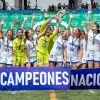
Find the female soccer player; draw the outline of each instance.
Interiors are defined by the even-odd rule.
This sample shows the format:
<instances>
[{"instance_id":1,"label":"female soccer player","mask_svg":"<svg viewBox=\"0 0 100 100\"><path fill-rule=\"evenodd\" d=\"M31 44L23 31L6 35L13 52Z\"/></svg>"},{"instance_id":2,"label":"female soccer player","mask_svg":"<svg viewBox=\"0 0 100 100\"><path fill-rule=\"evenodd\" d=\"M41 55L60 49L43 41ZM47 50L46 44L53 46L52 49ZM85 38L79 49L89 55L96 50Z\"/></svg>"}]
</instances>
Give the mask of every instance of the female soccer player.
<instances>
[{"instance_id":1,"label":"female soccer player","mask_svg":"<svg viewBox=\"0 0 100 100\"><path fill-rule=\"evenodd\" d=\"M27 17L24 17L24 20L21 26L21 29L18 29L17 32L17 36L13 41L13 66L19 67L21 67L19 66L24 67L26 63L27 52L25 42L26 44L25 34L23 32L24 30L23 29L25 22L27 19Z\"/></svg>"},{"instance_id":2,"label":"female soccer player","mask_svg":"<svg viewBox=\"0 0 100 100\"><path fill-rule=\"evenodd\" d=\"M34 34L33 26L33 22L35 17L33 14L32 19L30 26L30 29L27 31L25 31L26 42L27 56L26 63L26 67L30 67L29 68L32 66L36 67L37 66L36 63L36 48L37 36L38 35Z\"/></svg>"},{"instance_id":3,"label":"female soccer player","mask_svg":"<svg viewBox=\"0 0 100 100\"><path fill-rule=\"evenodd\" d=\"M90 27L89 31L85 29L85 28L84 26L84 31L88 38L87 47L87 56L88 64L88 68L94 68L92 67L97 68L99 68L100 66L100 38L99 25L97 23L93 23L91 29ZM90 23L89 22L91 11L88 11L88 21L86 22Z\"/></svg>"},{"instance_id":4,"label":"female soccer player","mask_svg":"<svg viewBox=\"0 0 100 100\"><path fill-rule=\"evenodd\" d=\"M17 37L14 39L13 44L13 50L14 54L13 58L14 56L13 60L13 64L14 63L16 67L20 67L18 66L24 67L26 62L26 55L27 57L25 43L26 41L24 36L23 35L23 30L22 29L18 29L17 32Z\"/></svg>"},{"instance_id":5,"label":"female soccer player","mask_svg":"<svg viewBox=\"0 0 100 100\"><path fill-rule=\"evenodd\" d=\"M49 66L49 62L48 61L49 57L49 53L48 49L49 47L50 41L52 41L56 35L58 31L57 29L53 34L51 34L51 30L50 27L48 27L45 33L45 35L44 35L40 38L38 39L37 44L38 42L37 47L37 62L38 66ZM48 24L49 24L51 20L55 18L56 20L60 20L59 19L58 17L52 17L51 19L46 21L45 24L46 22L46 26L48 26Z\"/></svg>"},{"instance_id":6,"label":"female soccer player","mask_svg":"<svg viewBox=\"0 0 100 100\"><path fill-rule=\"evenodd\" d=\"M14 36L13 30L8 30L6 34L6 37L4 37L4 47L5 51L2 53L5 58L5 59L7 66L7 67L11 67L12 66L13 54L12 48L13 38L13 34Z\"/></svg>"},{"instance_id":7,"label":"female soccer player","mask_svg":"<svg viewBox=\"0 0 100 100\"><path fill-rule=\"evenodd\" d=\"M5 22L1 21L0 26L0 67L3 67L3 63L1 62L2 58L1 56L3 49L4 45L3 44L3 36L2 31L2 27L4 23ZM2 24L2 22L3 22L3 23Z\"/></svg>"},{"instance_id":8,"label":"female soccer player","mask_svg":"<svg viewBox=\"0 0 100 100\"><path fill-rule=\"evenodd\" d=\"M5 37L2 32L1 30L1 33L3 42L3 46L2 51L0 63L0 67L5 67L3 66L10 67L12 66L13 54L12 48L13 36L13 30L7 30ZM5 22L2 22L2 26L3 24Z\"/></svg>"},{"instance_id":9,"label":"female soccer player","mask_svg":"<svg viewBox=\"0 0 100 100\"><path fill-rule=\"evenodd\" d=\"M33 28L33 18L32 20L29 31L26 31L25 34L27 40L26 41L27 54L28 56L27 57L26 66L30 68L32 66L36 67L37 65L36 61L37 59L36 54L37 50L36 52L37 39L38 39L45 34L45 32L47 28L40 34L35 34Z\"/></svg>"},{"instance_id":10,"label":"female soccer player","mask_svg":"<svg viewBox=\"0 0 100 100\"><path fill-rule=\"evenodd\" d=\"M66 38L67 36L67 31L65 30L63 29L65 28L61 29L62 30L60 34L61 34L56 40L50 53L49 61L50 67L56 66L59 67L63 66L63 61L64 57L63 59L63 53L67 43L66 44L67 40ZM59 28L58 26L57 28Z\"/></svg>"},{"instance_id":11,"label":"female soccer player","mask_svg":"<svg viewBox=\"0 0 100 100\"><path fill-rule=\"evenodd\" d=\"M71 65L73 69L77 69L77 67L81 64L82 60L82 56L83 50L82 52L83 48L82 44L80 40L80 29L76 28L72 29L72 31L70 30L70 23L69 25L68 29L69 27L68 31L68 35L67 50L67 66L70 66ZM71 24L72 16L72 15L70 15L70 19L69 24L70 22Z\"/></svg>"},{"instance_id":12,"label":"female soccer player","mask_svg":"<svg viewBox=\"0 0 100 100\"><path fill-rule=\"evenodd\" d=\"M81 39L83 46L83 53L82 62L81 69L85 69L87 66L87 37L85 35L84 31L82 29L81 34Z\"/></svg>"}]
</instances>

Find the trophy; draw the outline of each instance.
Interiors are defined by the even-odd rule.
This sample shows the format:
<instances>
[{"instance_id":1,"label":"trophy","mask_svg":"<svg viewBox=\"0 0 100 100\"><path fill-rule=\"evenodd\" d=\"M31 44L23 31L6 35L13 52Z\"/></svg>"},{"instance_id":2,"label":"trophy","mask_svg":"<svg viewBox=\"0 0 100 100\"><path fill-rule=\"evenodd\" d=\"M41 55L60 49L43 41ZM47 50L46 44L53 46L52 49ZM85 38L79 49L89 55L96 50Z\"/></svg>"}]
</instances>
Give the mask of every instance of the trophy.
<instances>
[{"instance_id":1,"label":"trophy","mask_svg":"<svg viewBox=\"0 0 100 100\"><path fill-rule=\"evenodd\" d=\"M15 20L15 25L20 25L20 21L19 20Z\"/></svg>"},{"instance_id":2,"label":"trophy","mask_svg":"<svg viewBox=\"0 0 100 100\"><path fill-rule=\"evenodd\" d=\"M61 18L65 15L66 15L67 11L66 13L66 10L61 10L57 13L56 17L57 16Z\"/></svg>"},{"instance_id":3,"label":"trophy","mask_svg":"<svg viewBox=\"0 0 100 100\"><path fill-rule=\"evenodd\" d=\"M11 23L11 26L18 25L20 25L20 21L19 20L15 20L15 21Z\"/></svg>"}]
</instances>

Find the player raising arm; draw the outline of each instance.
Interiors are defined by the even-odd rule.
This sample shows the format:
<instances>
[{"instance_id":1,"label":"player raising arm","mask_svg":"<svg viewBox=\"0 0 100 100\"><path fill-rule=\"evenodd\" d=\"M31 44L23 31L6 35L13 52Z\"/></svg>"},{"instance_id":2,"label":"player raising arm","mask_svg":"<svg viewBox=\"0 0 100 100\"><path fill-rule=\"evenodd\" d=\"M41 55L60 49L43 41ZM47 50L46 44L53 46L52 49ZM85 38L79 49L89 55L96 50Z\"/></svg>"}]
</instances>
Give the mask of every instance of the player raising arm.
<instances>
[{"instance_id":1,"label":"player raising arm","mask_svg":"<svg viewBox=\"0 0 100 100\"><path fill-rule=\"evenodd\" d=\"M31 26L30 27L32 28L28 29L30 30L25 32L26 40L27 56L26 66L29 68L32 66L36 67L37 66L36 62L37 58L36 55L36 51L37 39L38 39L44 35L47 29L47 26L45 29L42 33L37 35L36 33L35 35L33 28L32 29L33 25L33 19L35 18L32 18Z\"/></svg>"},{"instance_id":2,"label":"player raising arm","mask_svg":"<svg viewBox=\"0 0 100 100\"><path fill-rule=\"evenodd\" d=\"M49 57L49 53L48 49L50 44L50 41L52 41L58 32L58 30L52 34L51 28L48 26L47 31L46 29L45 35L44 35L40 38L38 39L37 44L38 42L37 47L37 62L38 66L49 66L49 62L48 61ZM52 17L49 21L48 19L47 26L49 24L52 19L60 20L59 19L58 17Z\"/></svg>"},{"instance_id":3,"label":"player raising arm","mask_svg":"<svg viewBox=\"0 0 100 100\"><path fill-rule=\"evenodd\" d=\"M71 30L73 31L70 30L70 24L72 20L73 16L71 14L70 17L68 28L69 28L68 31L68 35L67 50L67 66L70 66L71 65L73 69L77 69L77 67L81 64L82 60L82 51L83 49L82 44L80 40L80 34L81 36L80 32L81 33L79 28L75 28Z\"/></svg>"},{"instance_id":4,"label":"player raising arm","mask_svg":"<svg viewBox=\"0 0 100 100\"><path fill-rule=\"evenodd\" d=\"M3 66L10 67L12 66L12 62L13 54L12 47L13 37L14 33L13 35L13 31L14 30L11 29L7 30L7 31L5 35L2 33L2 30L1 32L1 38L3 41L2 47L3 46L2 50L1 54L2 52L1 56L0 65L0 67L5 67ZM2 27L4 23L4 20L1 21L1 25ZM1 30L3 29L2 28L1 26ZM14 26L14 25L13 24L13 26Z\"/></svg>"},{"instance_id":5,"label":"player raising arm","mask_svg":"<svg viewBox=\"0 0 100 100\"><path fill-rule=\"evenodd\" d=\"M20 66L23 67L25 66L26 62L27 53L26 48L26 44L25 46L26 41L23 27L24 27L25 22L27 19L27 17L24 17L24 20L22 24L20 29L17 30L17 35L13 42L13 66L20 67Z\"/></svg>"},{"instance_id":6,"label":"player raising arm","mask_svg":"<svg viewBox=\"0 0 100 100\"><path fill-rule=\"evenodd\" d=\"M55 67L53 66L62 67L63 65L63 58L64 60L63 56L63 52L65 48L65 46L67 43L67 37L66 39L67 35L67 32L63 27L60 32L61 32L60 35L59 37L58 35L58 38L56 40L50 53L49 61L50 67ZM59 29L59 25L61 20L58 20L57 25L57 31Z\"/></svg>"},{"instance_id":7,"label":"player raising arm","mask_svg":"<svg viewBox=\"0 0 100 100\"><path fill-rule=\"evenodd\" d=\"M84 27L83 26L85 34L87 37L88 38L87 43L87 54L88 68L94 68L92 67L97 68L99 68L100 66L100 37L99 26L97 22L93 22L92 26L88 29L88 30ZM91 11L88 11L88 18L87 23L89 26L89 23Z\"/></svg>"}]
</instances>

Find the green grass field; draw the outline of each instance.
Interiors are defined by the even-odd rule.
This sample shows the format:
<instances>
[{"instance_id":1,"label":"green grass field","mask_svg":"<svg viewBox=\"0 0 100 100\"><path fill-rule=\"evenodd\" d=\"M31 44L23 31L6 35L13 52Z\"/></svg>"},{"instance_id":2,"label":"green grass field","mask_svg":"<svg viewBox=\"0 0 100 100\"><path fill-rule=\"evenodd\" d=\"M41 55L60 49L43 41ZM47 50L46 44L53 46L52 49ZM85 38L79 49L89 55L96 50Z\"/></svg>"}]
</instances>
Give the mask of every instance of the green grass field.
<instances>
[{"instance_id":1,"label":"green grass field","mask_svg":"<svg viewBox=\"0 0 100 100\"><path fill-rule=\"evenodd\" d=\"M50 97L50 91L27 91L23 92L17 92L16 94L12 94L9 92L0 92L0 100L51 100ZM100 100L100 91L99 90L95 90L95 93L92 93L87 90L71 90L69 91L56 91L57 99L58 100Z\"/></svg>"}]
</instances>

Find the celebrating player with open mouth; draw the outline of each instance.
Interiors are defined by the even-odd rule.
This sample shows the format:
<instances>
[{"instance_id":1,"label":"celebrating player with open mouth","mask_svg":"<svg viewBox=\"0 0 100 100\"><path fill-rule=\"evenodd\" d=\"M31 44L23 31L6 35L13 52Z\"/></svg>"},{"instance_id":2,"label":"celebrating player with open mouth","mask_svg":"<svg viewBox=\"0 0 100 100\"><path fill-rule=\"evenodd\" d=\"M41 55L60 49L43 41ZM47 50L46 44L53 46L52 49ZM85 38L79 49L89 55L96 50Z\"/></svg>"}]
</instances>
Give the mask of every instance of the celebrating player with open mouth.
<instances>
[{"instance_id":1,"label":"celebrating player with open mouth","mask_svg":"<svg viewBox=\"0 0 100 100\"><path fill-rule=\"evenodd\" d=\"M50 61L50 67L55 66L59 67L63 66L63 58L64 60L63 55L64 51L66 47L67 41L67 37L66 39L67 35L67 32L63 27L60 32L61 32L60 35L60 37L59 35L55 42L51 51L50 54L49 63ZM59 28L58 25L57 28Z\"/></svg>"},{"instance_id":2,"label":"celebrating player with open mouth","mask_svg":"<svg viewBox=\"0 0 100 100\"><path fill-rule=\"evenodd\" d=\"M69 23L68 29L69 27L68 32L68 37L67 48L67 52L66 50L67 54L67 66L70 66L71 65L73 69L77 69L77 68L82 62L82 58L83 46L81 45L83 45L80 39L81 32L79 28L73 28L71 32L70 25L70 24L72 20L73 16L71 13Z\"/></svg>"},{"instance_id":3,"label":"celebrating player with open mouth","mask_svg":"<svg viewBox=\"0 0 100 100\"><path fill-rule=\"evenodd\" d=\"M13 66L19 67L21 67L19 66L24 67L26 63L27 53L26 47L25 43L26 43L25 35L23 31L25 31L23 29L25 22L27 19L26 15L24 18L24 20L20 28L20 29L17 30L17 35L15 39L13 41Z\"/></svg>"},{"instance_id":4,"label":"celebrating player with open mouth","mask_svg":"<svg viewBox=\"0 0 100 100\"><path fill-rule=\"evenodd\" d=\"M54 39L58 32L58 30L55 30L55 32L53 34L50 27L48 26L52 19L55 19L59 21L59 18L57 17L52 17L51 19L44 22L44 26L47 26L47 30L46 30L44 35L40 38L38 39L37 44L37 65L40 66L49 66L49 61L48 63L49 56L49 52L48 47L49 49L50 41L52 41Z\"/></svg>"},{"instance_id":5,"label":"celebrating player with open mouth","mask_svg":"<svg viewBox=\"0 0 100 100\"><path fill-rule=\"evenodd\" d=\"M95 69L96 68L100 67L100 37L99 26L97 22L95 22L91 25L93 26L89 25L89 23L91 11L88 11L88 18L87 22L88 26L88 30L85 29L85 27L84 27L84 31L88 38L87 45L87 56L88 64L88 68L93 68L93 65ZM92 27L89 27L90 26Z\"/></svg>"},{"instance_id":6,"label":"celebrating player with open mouth","mask_svg":"<svg viewBox=\"0 0 100 100\"><path fill-rule=\"evenodd\" d=\"M3 19L1 22L1 26L0 30L1 28L0 33L1 38L0 36L0 38L1 42L0 40L1 44L1 50L0 54L1 52L0 66L1 67L6 67L4 66L8 67L11 67L12 66L13 54L12 47L13 37L14 33L13 35L13 30L11 29L7 30L6 34L4 35L2 32L2 27L4 23Z\"/></svg>"}]
</instances>

